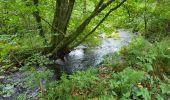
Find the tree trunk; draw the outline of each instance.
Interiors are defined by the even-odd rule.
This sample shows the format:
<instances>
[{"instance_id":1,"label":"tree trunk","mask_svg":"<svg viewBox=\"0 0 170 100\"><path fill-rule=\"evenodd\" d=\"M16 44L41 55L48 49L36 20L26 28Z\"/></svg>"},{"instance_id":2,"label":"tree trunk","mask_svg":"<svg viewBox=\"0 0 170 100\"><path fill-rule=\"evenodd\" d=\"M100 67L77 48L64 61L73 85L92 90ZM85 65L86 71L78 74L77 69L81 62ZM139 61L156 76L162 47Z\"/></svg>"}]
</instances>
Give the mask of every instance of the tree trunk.
<instances>
[{"instance_id":1,"label":"tree trunk","mask_svg":"<svg viewBox=\"0 0 170 100\"><path fill-rule=\"evenodd\" d=\"M49 51L51 52L53 57L55 58L56 57L62 58L67 54L69 53L69 48L70 44L76 40L81 34L89 24L93 18L95 18L100 13L104 10L116 0L108 0L107 2L103 2L106 0L100 0L93 11L90 16L85 19L73 32L66 36L65 36L67 31L68 23L70 19L74 4L75 0L56 0L56 10L54 16L53 22L52 33L53 33L51 42L52 46L51 50ZM86 37L85 35L85 38L96 30L101 23L103 23L103 22L110 13L118 8L127 0L123 0L123 1L118 4L118 5L113 8L110 9L110 10L101 21L88 35L88 32ZM84 37L81 39L84 40Z\"/></svg>"},{"instance_id":2,"label":"tree trunk","mask_svg":"<svg viewBox=\"0 0 170 100\"><path fill-rule=\"evenodd\" d=\"M145 1L145 6L144 10L145 8L144 13L144 24L145 34L147 34L147 20L148 20L146 16L147 16L147 4L146 0Z\"/></svg>"},{"instance_id":3,"label":"tree trunk","mask_svg":"<svg viewBox=\"0 0 170 100\"><path fill-rule=\"evenodd\" d=\"M52 30L52 41L51 39L52 48L53 48L64 38L67 31L68 24L70 19L71 15L75 0L56 0L56 7L54 17L52 27L53 25Z\"/></svg>"},{"instance_id":4,"label":"tree trunk","mask_svg":"<svg viewBox=\"0 0 170 100\"><path fill-rule=\"evenodd\" d=\"M37 10L33 12L33 16L34 16L37 23L38 28L39 32L39 35L44 38L45 38L44 31L42 26L40 14L38 8L39 0L33 0L34 2L34 6L36 6Z\"/></svg>"}]
</instances>

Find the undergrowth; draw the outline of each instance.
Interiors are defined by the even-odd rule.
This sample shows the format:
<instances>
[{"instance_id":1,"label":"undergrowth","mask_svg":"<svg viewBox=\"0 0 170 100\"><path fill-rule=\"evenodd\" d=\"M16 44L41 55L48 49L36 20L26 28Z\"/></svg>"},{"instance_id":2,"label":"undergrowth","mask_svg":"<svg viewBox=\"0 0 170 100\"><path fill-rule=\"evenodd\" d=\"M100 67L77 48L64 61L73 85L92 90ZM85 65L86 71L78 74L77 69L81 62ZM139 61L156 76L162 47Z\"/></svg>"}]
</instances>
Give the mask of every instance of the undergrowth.
<instances>
[{"instance_id":1,"label":"undergrowth","mask_svg":"<svg viewBox=\"0 0 170 100\"><path fill-rule=\"evenodd\" d=\"M77 72L72 75L63 75L60 81L53 83L48 87L47 91L42 98L55 99L88 99L115 100L119 99L122 100L128 99L147 100L155 99L160 100L167 100L170 96L170 82L169 75L170 71L169 69L170 65L169 60L170 62L170 49L169 51L170 44L170 40L165 40L161 42L157 42L153 44L149 42L142 37L133 40L130 45L126 46L115 56L115 54L108 59L108 58L104 62L103 67L99 68L90 69L86 71L81 72ZM112 60L115 63L111 63Z\"/></svg>"},{"instance_id":2,"label":"undergrowth","mask_svg":"<svg viewBox=\"0 0 170 100\"><path fill-rule=\"evenodd\" d=\"M71 75L63 74L60 80L56 81L49 81L53 76L53 72L42 67L54 63L48 59L48 56L43 55L40 53L34 53L24 61L24 67L20 67L20 71L24 71L29 77L24 78L24 87L29 89L33 89L38 88L38 94L36 98L40 99L45 100L52 100L59 99L63 100L67 99L88 99L111 100L124 100L128 99L147 100L155 99L160 100L167 100L170 96L170 81L169 77L170 73L170 41L166 40L159 42L151 43L146 40L142 37L138 37L132 41L129 45L122 48L119 52L112 55L107 56L103 62L102 66L98 68L91 68L86 71L77 71ZM28 90L22 94L19 95L18 99L22 100L30 98L35 98L35 97L29 97ZM1 85L1 94L5 94L10 92L5 92L4 87L7 87ZM1 60L4 57L6 56L1 56ZM16 84L20 82L16 80ZM11 87L10 91L13 91ZM38 66L40 67L33 67ZM3 53L3 51L0 52Z\"/></svg>"},{"instance_id":3,"label":"undergrowth","mask_svg":"<svg viewBox=\"0 0 170 100\"><path fill-rule=\"evenodd\" d=\"M54 73L41 67L54 63L48 58L48 55L44 55L35 52L28 57L22 62L24 67L18 68L13 66L13 61L9 58L13 55L11 55L10 51L17 50L23 51L24 45L14 43L17 41L12 39L6 36L1 42L0 46L1 48L1 75L4 70L9 70L12 66L12 69L17 69L26 72L26 74L31 76L23 79L24 83L23 86L29 90L32 89L38 88L38 93L39 93L36 97L43 100L66 99L90 99L109 100L114 100L121 99L119 100L132 99L150 100L152 99L163 100L167 100L170 96L170 81L169 77L170 73L170 42L168 39L160 42L151 43L142 37L137 38L132 40L132 41L129 45L122 48L119 52L112 55L107 56L103 62L102 67L98 68L92 68L85 71L78 71L70 75L63 74L60 80L58 81L49 82ZM0 94L7 95L13 92L13 85L5 86L4 87L1 83ZM29 97L29 93L30 92L26 91L19 95L18 99L21 99L36 98L34 97ZM6 90L6 87L11 87L8 93ZM15 84L21 83L17 79ZM15 61L20 57L16 57ZM12 42L8 40L11 39ZM40 67L33 67L38 66Z\"/></svg>"}]
</instances>

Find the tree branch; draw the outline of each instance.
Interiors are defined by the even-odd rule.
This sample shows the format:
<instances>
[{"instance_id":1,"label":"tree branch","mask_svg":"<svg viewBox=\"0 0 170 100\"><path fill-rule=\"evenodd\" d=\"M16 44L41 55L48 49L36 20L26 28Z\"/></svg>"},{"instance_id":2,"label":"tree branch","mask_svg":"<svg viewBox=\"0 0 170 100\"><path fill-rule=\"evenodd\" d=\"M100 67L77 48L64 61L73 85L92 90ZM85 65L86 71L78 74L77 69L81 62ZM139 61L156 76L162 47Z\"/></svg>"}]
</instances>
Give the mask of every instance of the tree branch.
<instances>
[{"instance_id":1,"label":"tree branch","mask_svg":"<svg viewBox=\"0 0 170 100\"><path fill-rule=\"evenodd\" d=\"M105 20L112 12L116 10L122 5L123 5L124 2L128 0L123 0L123 1L113 8L108 11L110 12L107 12L103 18L91 31L87 34L79 41L73 46L69 49L72 49L80 44L84 41L85 41L85 39L95 31Z\"/></svg>"},{"instance_id":2,"label":"tree branch","mask_svg":"<svg viewBox=\"0 0 170 100\"><path fill-rule=\"evenodd\" d=\"M103 4L104 0L100 0L96 7L92 13L87 19L86 17L86 21L85 19L82 24L76 29L76 31L71 34L67 37L62 40L55 48L52 52L52 54L57 52L57 50L58 52L60 48L62 51L63 48L67 48L80 34L81 33L83 32L86 27L91 21L91 20L105 9L113 2L116 0L109 0L108 2L104 3Z\"/></svg>"},{"instance_id":3,"label":"tree branch","mask_svg":"<svg viewBox=\"0 0 170 100\"><path fill-rule=\"evenodd\" d=\"M50 24L47 20L40 16L43 21L47 23L50 27L55 29L60 33L64 35L66 34L64 33L57 28Z\"/></svg>"},{"instance_id":4,"label":"tree branch","mask_svg":"<svg viewBox=\"0 0 170 100\"><path fill-rule=\"evenodd\" d=\"M96 7L95 7L94 11L97 11L103 3L104 1L105 0L100 0Z\"/></svg>"},{"instance_id":5,"label":"tree branch","mask_svg":"<svg viewBox=\"0 0 170 100\"><path fill-rule=\"evenodd\" d=\"M130 11L128 7L124 4L123 5L124 9L125 7L125 11L126 9L129 16L130 18L131 16Z\"/></svg>"},{"instance_id":6,"label":"tree branch","mask_svg":"<svg viewBox=\"0 0 170 100\"><path fill-rule=\"evenodd\" d=\"M115 1L116 0L109 0L108 2L104 3L103 4L103 0L101 0L98 4L95 9L92 13L91 16L88 17L76 30L73 34L76 34L73 36L72 37L72 33L69 38L69 42L67 43L70 43L80 35L80 33L82 33L86 27L91 21L91 20L105 9L107 8L105 7L108 7L111 3Z\"/></svg>"}]
</instances>

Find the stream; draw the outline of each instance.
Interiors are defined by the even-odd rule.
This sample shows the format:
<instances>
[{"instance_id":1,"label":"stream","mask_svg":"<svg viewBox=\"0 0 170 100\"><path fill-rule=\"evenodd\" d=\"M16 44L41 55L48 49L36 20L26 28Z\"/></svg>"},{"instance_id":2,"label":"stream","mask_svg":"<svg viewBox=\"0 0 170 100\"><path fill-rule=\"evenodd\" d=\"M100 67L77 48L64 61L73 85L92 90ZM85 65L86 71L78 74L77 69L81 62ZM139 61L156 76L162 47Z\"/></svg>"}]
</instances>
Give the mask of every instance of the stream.
<instances>
[{"instance_id":1,"label":"stream","mask_svg":"<svg viewBox=\"0 0 170 100\"><path fill-rule=\"evenodd\" d=\"M101 41L102 41L100 45L95 47L90 47L90 48L84 45L81 45L76 48L65 57L65 62L59 62L63 67L66 72L71 73L77 70L85 70L90 67L100 65L104 59L105 56L113 53L119 51L122 46L128 45L132 38L133 36L134 38L135 34L134 35L124 30L118 30L120 37L120 39L116 39L104 37L102 37Z\"/></svg>"},{"instance_id":2,"label":"stream","mask_svg":"<svg viewBox=\"0 0 170 100\"><path fill-rule=\"evenodd\" d=\"M89 68L90 67L94 67L100 65L104 59L105 56L113 53L119 51L122 46L128 45L132 38L136 36L136 34L133 34L124 30L118 30L120 37L120 39L116 39L104 37L101 37L101 44L97 46L93 47L89 47L85 45L81 45L77 47L65 57L65 62L58 60L55 62L62 66L63 70L67 72L69 74L74 72L78 70L85 70ZM2 80L0 77L0 82L3 82L1 83L6 84L6 91L11 91L10 93L12 94L8 95L0 95L0 100L15 100L15 99L19 94L24 92L27 91L28 96L31 98L37 97L38 89L37 87L35 90L29 90L26 88L24 88L23 81L22 79L26 78L24 77L28 77L30 76L26 74L28 73L20 72L16 72L11 75L7 76L6 76ZM40 68L36 70L42 72L47 69L43 68ZM15 83L15 87L14 85L11 85ZM54 79L50 80L53 81L53 80ZM16 84L16 81L18 82Z\"/></svg>"}]
</instances>

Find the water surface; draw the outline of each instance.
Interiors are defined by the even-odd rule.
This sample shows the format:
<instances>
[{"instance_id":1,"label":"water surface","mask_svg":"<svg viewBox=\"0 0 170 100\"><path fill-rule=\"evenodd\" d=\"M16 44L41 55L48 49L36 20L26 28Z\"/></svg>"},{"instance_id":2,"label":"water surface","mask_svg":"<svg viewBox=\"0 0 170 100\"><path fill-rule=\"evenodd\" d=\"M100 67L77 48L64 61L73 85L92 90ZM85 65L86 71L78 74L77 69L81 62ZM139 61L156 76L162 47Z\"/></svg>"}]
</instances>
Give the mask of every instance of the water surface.
<instances>
[{"instance_id":1,"label":"water surface","mask_svg":"<svg viewBox=\"0 0 170 100\"><path fill-rule=\"evenodd\" d=\"M101 42L102 40L101 44L95 47L89 47L82 45L81 45L76 48L65 57L65 61L62 65L65 69L67 72L71 73L77 70L84 70L90 67L98 65L104 60L104 56L108 55L109 54L114 54L112 53L119 51L121 47L126 45L130 42L134 35L124 30L118 30L119 36L120 34L120 39L116 39L112 38L102 37Z\"/></svg>"}]
</instances>

